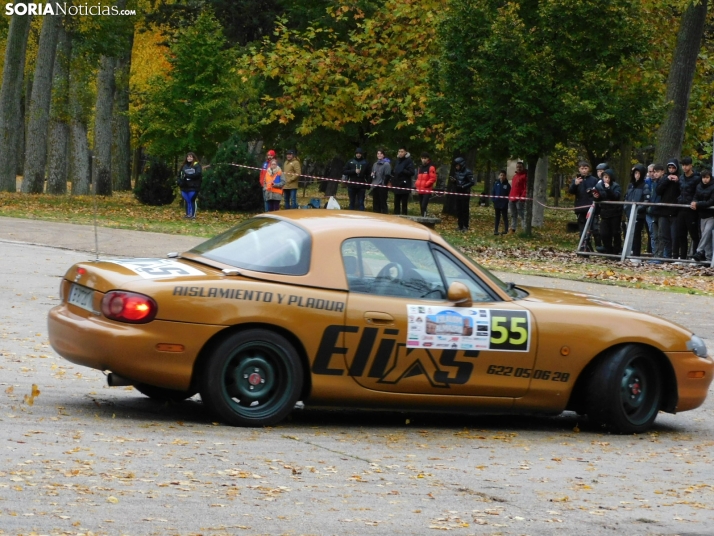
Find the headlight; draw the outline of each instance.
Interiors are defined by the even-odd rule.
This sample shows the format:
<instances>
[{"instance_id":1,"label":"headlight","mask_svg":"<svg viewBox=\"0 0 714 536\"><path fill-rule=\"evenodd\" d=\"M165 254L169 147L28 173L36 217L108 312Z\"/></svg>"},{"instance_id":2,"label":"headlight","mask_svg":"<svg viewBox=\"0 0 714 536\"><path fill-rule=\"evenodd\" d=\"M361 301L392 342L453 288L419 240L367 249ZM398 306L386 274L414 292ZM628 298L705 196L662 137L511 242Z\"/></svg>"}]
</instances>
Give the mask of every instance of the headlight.
<instances>
[{"instance_id":1,"label":"headlight","mask_svg":"<svg viewBox=\"0 0 714 536\"><path fill-rule=\"evenodd\" d=\"M687 349L692 351L696 355L702 358L706 358L708 355L707 348L705 342L699 337L694 334L687 343Z\"/></svg>"}]
</instances>

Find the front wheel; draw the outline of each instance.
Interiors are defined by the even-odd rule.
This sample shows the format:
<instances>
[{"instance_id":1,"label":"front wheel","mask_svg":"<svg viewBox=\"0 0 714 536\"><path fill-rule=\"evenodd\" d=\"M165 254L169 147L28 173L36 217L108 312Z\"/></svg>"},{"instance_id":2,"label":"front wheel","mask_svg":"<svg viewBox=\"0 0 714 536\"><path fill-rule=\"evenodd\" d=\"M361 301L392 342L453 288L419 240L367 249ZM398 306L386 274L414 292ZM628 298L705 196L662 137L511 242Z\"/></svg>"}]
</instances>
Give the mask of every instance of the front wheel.
<instances>
[{"instance_id":1,"label":"front wheel","mask_svg":"<svg viewBox=\"0 0 714 536\"><path fill-rule=\"evenodd\" d=\"M303 369L297 352L285 338L271 331L260 329L253 329L231 335L216 347L207 361L202 375L200 390L202 400L212 414L225 423L236 426L258 426L273 425L285 418L294 407L301 393L303 382Z\"/></svg>"},{"instance_id":2,"label":"front wheel","mask_svg":"<svg viewBox=\"0 0 714 536\"><path fill-rule=\"evenodd\" d=\"M612 432L621 434L642 433L649 429L656 418L663 399L663 392L661 372L657 362L645 348L634 345L628 345L612 351L597 367L587 387L587 411L589 418L598 424L608 427Z\"/></svg>"}]
</instances>

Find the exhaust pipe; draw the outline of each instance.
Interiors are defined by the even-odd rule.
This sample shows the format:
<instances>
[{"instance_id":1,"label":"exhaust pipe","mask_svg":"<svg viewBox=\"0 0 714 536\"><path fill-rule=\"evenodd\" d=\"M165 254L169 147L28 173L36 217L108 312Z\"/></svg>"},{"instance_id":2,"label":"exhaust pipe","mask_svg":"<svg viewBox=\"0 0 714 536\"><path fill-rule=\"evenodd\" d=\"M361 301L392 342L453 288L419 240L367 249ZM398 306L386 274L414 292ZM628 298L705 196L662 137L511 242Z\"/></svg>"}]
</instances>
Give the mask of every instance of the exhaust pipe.
<instances>
[{"instance_id":1,"label":"exhaust pipe","mask_svg":"<svg viewBox=\"0 0 714 536\"><path fill-rule=\"evenodd\" d=\"M112 387L121 386L133 386L135 382L131 380L111 372L107 374L107 382L108 386Z\"/></svg>"}]
</instances>

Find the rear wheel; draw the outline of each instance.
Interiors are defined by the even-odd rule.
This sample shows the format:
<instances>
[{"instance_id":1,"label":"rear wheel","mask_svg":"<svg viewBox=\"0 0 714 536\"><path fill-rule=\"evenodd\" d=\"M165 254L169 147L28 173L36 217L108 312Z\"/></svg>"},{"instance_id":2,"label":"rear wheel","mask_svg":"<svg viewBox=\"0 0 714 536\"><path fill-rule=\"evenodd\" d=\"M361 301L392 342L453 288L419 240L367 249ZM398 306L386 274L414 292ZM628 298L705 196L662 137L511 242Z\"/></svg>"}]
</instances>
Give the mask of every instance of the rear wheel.
<instances>
[{"instance_id":1,"label":"rear wheel","mask_svg":"<svg viewBox=\"0 0 714 536\"><path fill-rule=\"evenodd\" d=\"M183 391L168 389L140 383L134 385L134 388L146 396L154 400L164 402L168 401L173 402L180 402L196 394L196 391Z\"/></svg>"},{"instance_id":2,"label":"rear wheel","mask_svg":"<svg viewBox=\"0 0 714 536\"><path fill-rule=\"evenodd\" d=\"M204 404L221 421L234 426L261 426L274 424L282 420L291 412L300 395L303 383L303 369L297 352L285 338L269 330L255 329L234 334L218 345L209 357L202 375L200 391Z\"/></svg>"},{"instance_id":3,"label":"rear wheel","mask_svg":"<svg viewBox=\"0 0 714 536\"><path fill-rule=\"evenodd\" d=\"M661 373L658 363L645 348L635 345L628 345L610 352L595 370L587 388L587 411L589 418L598 424L608 427L612 432L624 434L641 433L649 429L656 418L663 399L663 391Z\"/></svg>"}]
</instances>

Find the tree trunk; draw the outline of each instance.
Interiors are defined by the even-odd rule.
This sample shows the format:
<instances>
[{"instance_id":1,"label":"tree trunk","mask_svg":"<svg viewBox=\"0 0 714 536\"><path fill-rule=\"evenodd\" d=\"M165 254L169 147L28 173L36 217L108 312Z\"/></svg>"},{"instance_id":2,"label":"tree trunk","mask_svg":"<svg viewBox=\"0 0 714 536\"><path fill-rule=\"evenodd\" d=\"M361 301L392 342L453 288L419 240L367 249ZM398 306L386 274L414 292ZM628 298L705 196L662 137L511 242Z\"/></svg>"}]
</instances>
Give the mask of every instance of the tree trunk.
<instances>
[{"instance_id":1,"label":"tree trunk","mask_svg":"<svg viewBox=\"0 0 714 536\"><path fill-rule=\"evenodd\" d=\"M528 237L532 236L533 203L533 199L535 188L535 177L537 165L539 159L539 155L530 155L526 160L528 166L527 173L527 195L525 219L525 235Z\"/></svg>"},{"instance_id":2,"label":"tree trunk","mask_svg":"<svg viewBox=\"0 0 714 536\"><path fill-rule=\"evenodd\" d=\"M62 26L59 33L53 76L53 97L50 109L50 120L48 150L48 177L47 192L53 194L65 194L67 190L68 168L69 130L69 69L71 54L71 44L70 37Z\"/></svg>"},{"instance_id":3,"label":"tree trunk","mask_svg":"<svg viewBox=\"0 0 714 536\"><path fill-rule=\"evenodd\" d=\"M632 166L631 160L632 152L632 144L629 140L624 142L620 143L620 153L619 158L612 163L616 173L615 180L621 185L623 196L624 197L630 177Z\"/></svg>"},{"instance_id":4,"label":"tree trunk","mask_svg":"<svg viewBox=\"0 0 714 536\"><path fill-rule=\"evenodd\" d=\"M113 186L115 190L122 191L131 190L131 147L129 113L129 80L131 64L131 56L133 40L133 34L129 41L128 51L119 59L116 71L116 81L113 124L113 140L111 169Z\"/></svg>"},{"instance_id":5,"label":"tree trunk","mask_svg":"<svg viewBox=\"0 0 714 536\"><path fill-rule=\"evenodd\" d=\"M69 82L70 147L69 156L69 177L72 183L72 195L89 195L90 181L90 158L87 134L87 115L83 107L84 93L89 82L88 78L78 64L84 60L78 57L75 49L73 49Z\"/></svg>"},{"instance_id":6,"label":"tree trunk","mask_svg":"<svg viewBox=\"0 0 714 536\"><path fill-rule=\"evenodd\" d=\"M102 56L97 77L97 93L95 110L94 145L92 171L92 181L95 195L112 196L111 163L112 129L112 117L114 89L114 69L117 61L112 57Z\"/></svg>"},{"instance_id":7,"label":"tree trunk","mask_svg":"<svg viewBox=\"0 0 714 536\"><path fill-rule=\"evenodd\" d=\"M551 188L551 194L553 198L554 206L557 207L559 206L559 200L561 191L562 179L562 174L554 173L552 177Z\"/></svg>"},{"instance_id":8,"label":"tree trunk","mask_svg":"<svg viewBox=\"0 0 714 536\"><path fill-rule=\"evenodd\" d=\"M683 15L677 38L677 42L667 81L666 98L672 105L658 131L655 155L655 162L664 163L669 159L676 158L680 156L685 133L687 114L698 54L701 47L707 11L707 0L702 0L690 4Z\"/></svg>"},{"instance_id":9,"label":"tree trunk","mask_svg":"<svg viewBox=\"0 0 714 536\"><path fill-rule=\"evenodd\" d=\"M540 202L533 205L533 216L532 225L539 228L544 225L544 206L547 201L548 169L548 157L547 155L540 158L536 166L534 186L534 199Z\"/></svg>"},{"instance_id":10,"label":"tree trunk","mask_svg":"<svg viewBox=\"0 0 714 536\"><path fill-rule=\"evenodd\" d=\"M488 207L490 203L490 198L492 178L493 180L491 168L492 164L490 159L487 160L487 164L482 191L483 198L482 196L479 201L479 205L483 206Z\"/></svg>"},{"instance_id":11,"label":"tree trunk","mask_svg":"<svg viewBox=\"0 0 714 536\"><path fill-rule=\"evenodd\" d=\"M28 126L25 157L24 174L22 189L23 193L42 193L44 189L45 173L47 162L47 148L49 117L53 73L59 30L62 20L60 16L45 15L40 37L33 79L32 95L28 117Z\"/></svg>"},{"instance_id":12,"label":"tree trunk","mask_svg":"<svg viewBox=\"0 0 714 536\"><path fill-rule=\"evenodd\" d=\"M27 41L32 17L13 15L10 24L6 45L2 85L0 91L0 155L3 155L4 162L0 167L0 191L16 192L16 178L18 137L24 126L20 121L21 115L20 107L23 83Z\"/></svg>"}]
</instances>

